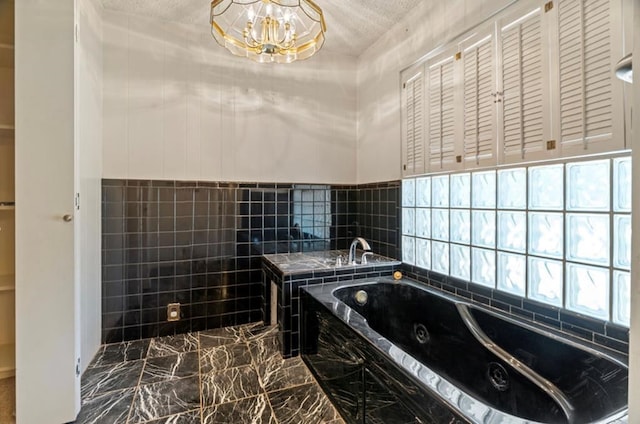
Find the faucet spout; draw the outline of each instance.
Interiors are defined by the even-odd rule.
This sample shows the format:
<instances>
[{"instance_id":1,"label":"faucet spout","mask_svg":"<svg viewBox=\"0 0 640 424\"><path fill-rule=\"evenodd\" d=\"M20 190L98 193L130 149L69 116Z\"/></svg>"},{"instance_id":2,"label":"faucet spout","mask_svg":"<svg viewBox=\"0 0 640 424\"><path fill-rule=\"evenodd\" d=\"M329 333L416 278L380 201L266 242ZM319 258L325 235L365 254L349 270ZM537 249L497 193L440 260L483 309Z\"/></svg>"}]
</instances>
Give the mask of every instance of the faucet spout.
<instances>
[{"instance_id":1,"label":"faucet spout","mask_svg":"<svg viewBox=\"0 0 640 424\"><path fill-rule=\"evenodd\" d=\"M355 259L356 253L356 248L359 243L364 251L371 251L371 248L369 244L365 239L361 237L356 237L352 242L350 246L348 260L348 264L353 265L357 264Z\"/></svg>"}]
</instances>

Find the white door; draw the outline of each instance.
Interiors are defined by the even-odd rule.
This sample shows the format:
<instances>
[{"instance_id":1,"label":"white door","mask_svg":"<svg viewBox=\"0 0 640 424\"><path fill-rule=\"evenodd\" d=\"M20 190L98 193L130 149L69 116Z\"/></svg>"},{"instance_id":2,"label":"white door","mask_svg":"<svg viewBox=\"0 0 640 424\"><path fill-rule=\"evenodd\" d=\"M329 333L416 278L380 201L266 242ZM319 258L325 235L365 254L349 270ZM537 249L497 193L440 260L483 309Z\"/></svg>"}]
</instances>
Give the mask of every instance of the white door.
<instances>
[{"instance_id":1,"label":"white door","mask_svg":"<svg viewBox=\"0 0 640 424\"><path fill-rule=\"evenodd\" d=\"M37 0L15 1L16 17L16 224L16 291L17 419L20 424L59 423L73 421L80 407L80 384L76 369L78 358L77 290L74 231L75 158L74 137L74 0L60 0L45 2Z\"/></svg>"}]
</instances>

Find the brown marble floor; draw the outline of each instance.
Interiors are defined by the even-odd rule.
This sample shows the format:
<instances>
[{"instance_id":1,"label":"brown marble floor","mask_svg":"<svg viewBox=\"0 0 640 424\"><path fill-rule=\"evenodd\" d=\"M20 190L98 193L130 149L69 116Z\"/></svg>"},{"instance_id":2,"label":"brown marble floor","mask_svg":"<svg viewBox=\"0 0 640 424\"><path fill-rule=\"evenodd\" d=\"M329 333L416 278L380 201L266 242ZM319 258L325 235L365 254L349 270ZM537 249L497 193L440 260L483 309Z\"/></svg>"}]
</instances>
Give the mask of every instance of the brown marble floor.
<instances>
[{"instance_id":1,"label":"brown marble floor","mask_svg":"<svg viewBox=\"0 0 640 424\"><path fill-rule=\"evenodd\" d=\"M165 424L211 424L216 423L289 424L344 423L300 358L283 359L279 352L275 328L253 324L195 333L108 345L101 348L82 378L82 408L76 424L129 424L142 423Z\"/></svg>"}]
</instances>

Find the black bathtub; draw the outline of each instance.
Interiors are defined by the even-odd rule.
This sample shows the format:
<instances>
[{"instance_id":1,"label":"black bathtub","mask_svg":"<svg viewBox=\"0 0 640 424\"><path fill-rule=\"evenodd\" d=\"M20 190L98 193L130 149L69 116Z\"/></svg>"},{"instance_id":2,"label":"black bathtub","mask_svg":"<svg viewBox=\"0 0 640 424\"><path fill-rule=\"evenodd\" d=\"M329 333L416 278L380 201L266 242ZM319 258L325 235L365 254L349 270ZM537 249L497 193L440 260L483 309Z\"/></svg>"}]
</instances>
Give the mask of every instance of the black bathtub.
<instances>
[{"instance_id":1,"label":"black bathtub","mask_svg":"<svg viewBox=\"0 0 640 424\"><path fill-rule=\"evenodd\" d=\"M407 280L379 279L306 288L302 298L302 352L303 358L347 421L355 423L561 423L576 424L626 422L628 370L625 358L614 356L579 341L459 300Z\"/></svg>"}]
</instances>

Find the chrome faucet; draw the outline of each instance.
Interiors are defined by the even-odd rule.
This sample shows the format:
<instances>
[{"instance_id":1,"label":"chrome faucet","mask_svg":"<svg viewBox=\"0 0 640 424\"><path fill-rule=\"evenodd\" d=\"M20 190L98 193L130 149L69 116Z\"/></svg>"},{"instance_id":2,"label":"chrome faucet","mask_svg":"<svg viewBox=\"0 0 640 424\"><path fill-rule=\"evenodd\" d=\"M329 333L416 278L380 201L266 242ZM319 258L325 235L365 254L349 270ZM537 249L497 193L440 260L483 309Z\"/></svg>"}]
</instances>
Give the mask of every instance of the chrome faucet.
<instances>
[{"instance_id":1,"label":"chrome faucet","mask_svg":"<svg viewBox=\"0 0 640 424\"><path fill-rule=\"evenodd\" d=\"M361 264L363 264L363 265L368 263L367 258L368 256L373 257L374 253L370 251L364 251L361 258Z\"/></svg>"},{"instance_id":2,"label":"chrome faucet","mask_svg":"<svg viewBox=\"0 0 640 424\"><path fill-rule=\"evenodd\" d=\"M349 265L356 265L356 260L355 258L356 254L356 248L359 242L365 252L365 253L371 251L371 247L365 239L360 237L356 237L352 242L349 251L348 259L347 261Z\"/></svg>"}]
</instances>

